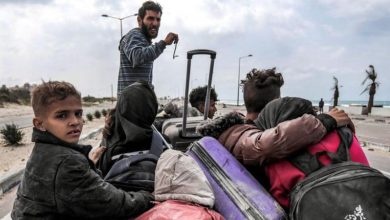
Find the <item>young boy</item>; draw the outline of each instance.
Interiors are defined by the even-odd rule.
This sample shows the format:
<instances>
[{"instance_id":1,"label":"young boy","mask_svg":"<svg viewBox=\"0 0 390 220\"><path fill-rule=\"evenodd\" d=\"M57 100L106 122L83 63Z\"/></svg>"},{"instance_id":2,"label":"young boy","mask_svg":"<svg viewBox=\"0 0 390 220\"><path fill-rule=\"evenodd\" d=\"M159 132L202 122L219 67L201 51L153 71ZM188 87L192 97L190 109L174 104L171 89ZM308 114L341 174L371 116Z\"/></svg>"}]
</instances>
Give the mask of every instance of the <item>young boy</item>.
<instances>
[{"instance_id":1,"label":"young boy","mask_svg":"<svg viewBox=\"0 0 390 220\"><path fill-rule=\"evenodd\" d=\"M91 146L77 145L83 126L81 99L80 93L70 84L65 82L51 81L43 83L32 91L32 105L34 112L32 141L36 143L27 163L23 178L18 189L17 195L12 212L12 219L108 219L127 218L138 215L150 208L153 197L149 192L125 192L116 188L103 180L96 171L94 164L88 157Z\"/></svg>"}]
</instances>

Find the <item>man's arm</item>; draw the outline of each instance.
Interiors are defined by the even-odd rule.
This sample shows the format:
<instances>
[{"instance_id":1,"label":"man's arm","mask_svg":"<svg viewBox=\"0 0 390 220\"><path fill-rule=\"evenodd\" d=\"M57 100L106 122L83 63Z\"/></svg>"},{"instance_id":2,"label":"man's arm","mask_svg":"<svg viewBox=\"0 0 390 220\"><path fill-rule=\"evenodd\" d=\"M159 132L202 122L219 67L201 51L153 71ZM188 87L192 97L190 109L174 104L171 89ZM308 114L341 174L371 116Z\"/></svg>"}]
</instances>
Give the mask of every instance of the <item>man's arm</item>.
<instances>
[{"instance_id":1,"label":"man's arm","mask_svg":"<svg viewBox=\"0 0 390 220\"><path fill-rule=\"evenodd\" d=\"M255 129L249 130L243 133L237 143L232 153L236 156L241 155L243 163L249 165L262 164L271 161L284 158L290 155L294 152L307 146L318 142L326 135L327 130L320 120L314 116L305 114L304 116L293 120L283 122L277 125L276 127L262 131Z\"/></svg>"},{"instance_id":2,"label":"man's arm","mask_svg":"<svg viewBox=\"0 0 390 220\"><path fill-rule=\"evenodd\" d=\"M354 131L354 126L351 120L343 110L335 109L325 114L321 114L316 117L309 115L305 115L299 118L292 120L283 122L274 128L268 129L263 132L246 131L240 138L235 148L237 152L233 152L237 157L239 154L245 164L255 164L282 159L303 148L316 143L320 141L327 133L332 131L338 127L348 126Z\"/></svg>"},{"instance_id":3,"label":"man's arm","mask_svg":"<svg viewBox=\"0 0 390 220\"><path fill-rule=\"evenodd\" d=\"M166 44L164 40L162 40L154 44L149 45L145 38L142 34L138 32L134 32L128 39L123 39L120 45L120 49L124 52L133 67L135 67L154 60L161 54L166 47Z\"/></svg>"}]
</instances>

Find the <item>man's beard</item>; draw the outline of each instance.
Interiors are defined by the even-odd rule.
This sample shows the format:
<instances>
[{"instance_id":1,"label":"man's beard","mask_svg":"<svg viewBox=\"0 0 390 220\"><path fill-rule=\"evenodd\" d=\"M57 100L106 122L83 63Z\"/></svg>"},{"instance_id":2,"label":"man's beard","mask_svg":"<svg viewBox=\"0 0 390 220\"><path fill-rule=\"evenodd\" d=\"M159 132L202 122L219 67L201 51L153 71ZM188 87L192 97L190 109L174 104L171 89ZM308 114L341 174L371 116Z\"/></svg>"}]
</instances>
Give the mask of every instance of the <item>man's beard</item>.
<instances>
[{"instance_id":1,"label":"man's beard","mask_svg":"<svg viewBox=\"0 0 390 220\"><path fill-rule=\"evenodd\" d=\"M158 33L158 28L155 29L157 29L157 33L156 36L151 36L148 30L148 27L142 22L141 26L141 30L142 32L146 37L146 38L150 40L157 37Z\"/></svg>"}]
</instances>

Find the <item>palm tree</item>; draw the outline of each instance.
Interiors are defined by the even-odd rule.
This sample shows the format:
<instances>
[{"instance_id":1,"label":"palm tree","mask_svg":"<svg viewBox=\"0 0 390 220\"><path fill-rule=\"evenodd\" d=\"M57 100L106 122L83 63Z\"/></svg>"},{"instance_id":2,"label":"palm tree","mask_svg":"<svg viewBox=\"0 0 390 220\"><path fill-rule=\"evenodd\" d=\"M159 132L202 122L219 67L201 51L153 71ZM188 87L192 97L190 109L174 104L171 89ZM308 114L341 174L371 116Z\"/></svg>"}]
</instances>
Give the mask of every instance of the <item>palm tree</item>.
<instances>
[{"instance_id":1,"label":"palm tree","mask_svg":"<svg viewBox=\"0 0 390 220\"><path fill-rule=\"evenodd\" d=\"M333 99L334 103L333 101L333 107L336 107L338 105L339 91L338 79L334 76L333 77L334 81L334 85L332 89L330 90L334 90ZM342 87L341 85L340 87Z\"/></svg>"},{"instance_id":2,"label":"palm tree","mask_svg":"<svg viewBox=\"0 0 390 220\"><path fill-rule=\"evenodd\" d=\"M375 70L373 65L369 65L369 70L366 70L366 77L362 83L363 86L369 78L372 82L367 85L360 95L366 92L367 91L369 91L369 99L367 109L368 113L370 113L374 103L374 96L376 92L376 87L380 86L379 85L379 82L376 82L377 74Z\"/></svg>"}]
</instances>

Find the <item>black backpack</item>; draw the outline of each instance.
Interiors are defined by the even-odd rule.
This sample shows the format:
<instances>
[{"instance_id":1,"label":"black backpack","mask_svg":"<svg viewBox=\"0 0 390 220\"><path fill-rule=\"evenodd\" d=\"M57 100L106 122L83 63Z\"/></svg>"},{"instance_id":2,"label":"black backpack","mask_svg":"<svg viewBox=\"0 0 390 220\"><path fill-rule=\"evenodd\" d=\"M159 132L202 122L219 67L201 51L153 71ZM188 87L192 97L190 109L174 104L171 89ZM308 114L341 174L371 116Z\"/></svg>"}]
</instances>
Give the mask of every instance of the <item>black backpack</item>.
<instances>
[{"instance_id":1,"label":"black backpack","mask_svg":"<svg viewBox=\"0 0 390 220\"><path fill-rule=\"evenodd\" d=\"M103 179L116 187L122 189L126 191L136 191L143 190L151 192L155 191L154 190L154 181L156 165L159 158L161 154L167 147L164 143L164 141L160 135L154 130L150 150L142 151L131 152L119 155L115 155L112 159L115 161L113 165Z\"/></svg>"},{"instance_id":2,"label":"black backpack","mask_svg":"<svg viewBox=\"0 0 390 220\"><path fill-rule=\"evenodd\" d=\"M320 152L315 155L306 152L289 159L296 167L306 174L306 178L297 184L293 189L290 195L290 220L370 220L390 220L390 179L385 176L379 171L373 168L357 163L349 161L349 147L351 146L353 135L350 129L344 128L338 130L341 141L337 151L335 154L328 152ZM332 160L332 164L323 167L317 158L322 154L327 154Z\"/></svg>"}]
</instances>

